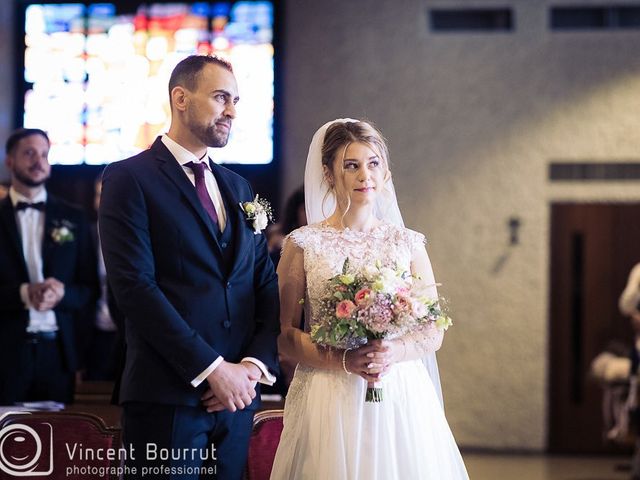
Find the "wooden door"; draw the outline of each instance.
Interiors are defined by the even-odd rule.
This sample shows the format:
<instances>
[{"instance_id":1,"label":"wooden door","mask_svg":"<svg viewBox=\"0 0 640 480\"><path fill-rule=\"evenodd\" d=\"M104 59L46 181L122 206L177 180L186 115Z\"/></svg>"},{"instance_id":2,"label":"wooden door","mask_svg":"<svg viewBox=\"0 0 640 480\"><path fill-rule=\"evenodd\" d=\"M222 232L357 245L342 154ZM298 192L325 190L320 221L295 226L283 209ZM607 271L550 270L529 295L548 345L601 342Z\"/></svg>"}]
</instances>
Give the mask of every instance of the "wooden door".
<instances>
[{"instance_id":1,"label":"wooden door","mask_svg":"<svg viewBox=\"0 0 640 480\"><path fill-rule=\"evenodd\" d=\"M602 389L589 375L590 362L613 341L623 342L630 348L632 341L632 332L628 320L618 312L617 303L632 266L640 261L640 204L570 204L559 203L551 205L550 323L549 450L558 453L601 453L612 451L612 447L604 444L602 437Z\"/></svg>"}]
</instances>

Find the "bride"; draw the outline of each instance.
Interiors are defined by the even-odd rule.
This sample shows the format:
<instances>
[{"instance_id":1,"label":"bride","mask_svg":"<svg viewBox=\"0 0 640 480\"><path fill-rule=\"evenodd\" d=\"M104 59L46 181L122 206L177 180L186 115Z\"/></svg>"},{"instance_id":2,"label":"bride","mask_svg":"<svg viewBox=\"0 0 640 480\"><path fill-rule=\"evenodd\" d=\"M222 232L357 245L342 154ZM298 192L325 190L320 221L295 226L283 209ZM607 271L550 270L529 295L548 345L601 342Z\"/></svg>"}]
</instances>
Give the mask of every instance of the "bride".
<instances>
[{"instance_id":1,"label":"bride","mask_svg":"<svg viewBox=\"0 0 640 480\"><path fill-rule=\"evenodd\" d=\"M340 119L325 124L315 133L310 147L305 173L306 211L309 225L295 230L286 238L278 270L281 301L281 333L278 346L284 354L296 360L298 364L285 404L284 425L271 476L271 480L292 479L396 480L415 479L446 480L468 479L464 464L444 415L435 354L442 342L444 332L432 327L391 340L376 340L354 350L328 349L312 343L309 333L326 281L340 272L346 257L356 270L379 261L384 265L396 265L417 275L430 286L430 294L437 298L434 279L422 234L404 228L390 174L387 147L380 133L371 125L363 121ZM365 403L367 382L383 383L384 399L378 403ZM304 331L298 328L303 307L306 321Z\"/></svg>"}]
</instances>

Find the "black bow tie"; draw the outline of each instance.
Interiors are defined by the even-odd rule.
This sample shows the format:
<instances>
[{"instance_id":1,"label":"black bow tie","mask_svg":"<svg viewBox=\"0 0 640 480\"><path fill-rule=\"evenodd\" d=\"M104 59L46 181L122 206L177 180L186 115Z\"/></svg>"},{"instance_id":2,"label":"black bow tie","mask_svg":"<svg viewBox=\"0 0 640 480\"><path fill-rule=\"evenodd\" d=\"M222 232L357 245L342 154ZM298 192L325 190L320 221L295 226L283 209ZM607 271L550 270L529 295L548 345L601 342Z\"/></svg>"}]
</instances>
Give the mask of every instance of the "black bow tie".
<instances>
[{"instance_id":1,"label":"black bow tie","mask_svg":"<svg viewBox=\"0 0 640 480\"><path fill-rule=\"evenodd\" d=\"M32 203L24 202L17 202L17 203L15 207L16 211L24 210L30 208L32 208L40 211L44 211L45 207L45 202L39 202Z\"/></svg>"}]
</instances>

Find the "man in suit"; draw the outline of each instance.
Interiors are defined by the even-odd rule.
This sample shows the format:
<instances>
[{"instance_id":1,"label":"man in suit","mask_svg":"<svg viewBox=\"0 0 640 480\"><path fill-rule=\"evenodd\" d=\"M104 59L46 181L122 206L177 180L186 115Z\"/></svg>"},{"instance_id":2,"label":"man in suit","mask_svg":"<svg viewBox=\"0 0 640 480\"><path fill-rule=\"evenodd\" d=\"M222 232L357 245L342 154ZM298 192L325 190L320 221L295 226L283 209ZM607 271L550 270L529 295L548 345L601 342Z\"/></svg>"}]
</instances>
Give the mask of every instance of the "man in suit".
<instances>
[{"instance_id":1,"label":"man in suit","mask_svg":"<svg viewBox=\"0 0 640 480\"><path fill-rule=\"evenodd\" d=\"M119 395L123 410L124 445L136 452L135 459L127 459L127 468L154 468L154 478L198 478L198 473L217 472L217 479L240 479L245 465L253 415L259 401L256 382L272 383L277 369L276 339L279 332L277 279L267 252L264 234L256 234L238 203L253 200L253 193L246 180L209 160L207 147L222 147L226 145L239 98L236 81L229 63L217 57L192 55L179 63L171 74L169 89L172 119L168 133L158 138L149 149L129 159L110 165L104 172L99 227L109 283L125 319L126 357ZM175 455L167 460L144 452L149 448Z\"/></svg>"},{"instance_id":2,"label":"man in suit","mask_svg":"<svg viewBox=\"0 0 640 480\"><path fill-rule=\"evenodd\" d=\"M0 202L0 404L7 405L18 401L37 400L53 400L67 403L73 400L75 370L78 365L74 334L74 315L97 294L96 259L91 247L87 222L82 212L48 193L44 185L50 174L48 155L50 143L46 133L38 129L17 129L6 142L6 164L12 178L8 196Z\"/></svg>"}]
</instances>

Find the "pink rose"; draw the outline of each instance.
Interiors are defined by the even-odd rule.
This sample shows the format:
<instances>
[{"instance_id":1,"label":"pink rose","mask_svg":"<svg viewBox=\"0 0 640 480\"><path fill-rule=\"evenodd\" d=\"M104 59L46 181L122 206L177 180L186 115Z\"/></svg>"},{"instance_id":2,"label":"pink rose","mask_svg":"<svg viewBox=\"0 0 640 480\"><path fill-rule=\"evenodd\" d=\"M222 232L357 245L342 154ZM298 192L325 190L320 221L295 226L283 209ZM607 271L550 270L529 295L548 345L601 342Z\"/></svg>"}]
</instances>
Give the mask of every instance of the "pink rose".
<instances>
[{"instance_id":1,"label":"pink rose","mask_svg":"<svg viewBox=\"0 0 640 480\"><path fill-rule=\"evenodd\" d=\"M410 299L405 296L401 295L397 295L396 300L394 305L394 309L398 312L404 312L409 313L412 309L412 303Z\"/></svg>"},{"instance_id":2,"label":"pink rose","mask_svg":"<svg viewBox=\"0 0 640 480\"><path fill-rule=\"evenodd\" d=\"M356 305L361 305L361 304L369 299L371 292L372 291L368 288L362 288L362 289L358 291L355 295L355 301Z\"/></svg>"},{"instance_id":3,"label":"pink rose","mask_svg":"<svg viewBox=\"0 0 640 480\"><path fill-rule=\"evenodd\" d=\"M348 300L343 300L337 304L336 309L336 316L339 318L349 318L356 306L352 301Z\"/></svg>"}]
</instances>

